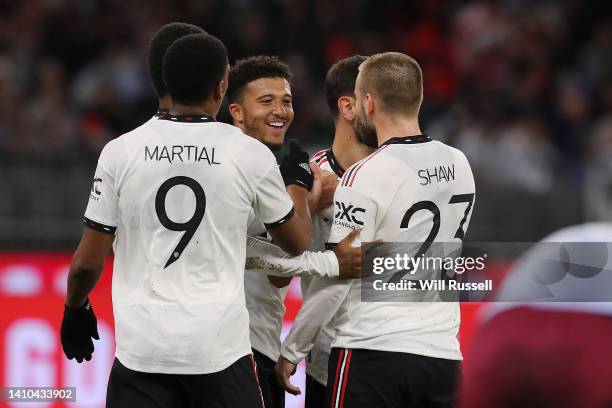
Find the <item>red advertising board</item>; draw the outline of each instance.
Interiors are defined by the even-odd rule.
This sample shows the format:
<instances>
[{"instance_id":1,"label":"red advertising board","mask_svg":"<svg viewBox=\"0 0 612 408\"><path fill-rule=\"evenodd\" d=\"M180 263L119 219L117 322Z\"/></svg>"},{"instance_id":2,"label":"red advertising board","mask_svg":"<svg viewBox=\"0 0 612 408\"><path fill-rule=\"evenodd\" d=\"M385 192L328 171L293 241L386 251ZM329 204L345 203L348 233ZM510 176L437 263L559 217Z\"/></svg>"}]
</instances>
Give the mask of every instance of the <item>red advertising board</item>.
<instances>
[{"instance_id":1,"label":"red advertising board","mask_svg":"<svg viewBox=\"0 0 612 408\"><path fill-rule=\"evenodd\" d=\"M0 253L0 387L76 387L76 402L63 404L51 402L17 403L0 402L2 407L84 407L99 408L104 406L107 381L114 355L113 317L111 299L112 261L108 262L100 280L90 298L98 319L98 326L101 340L95 342L95 352L92 360L81 364L66 359L63 354L59 338L59 331L66 288L66 277L70 260L70 253L28 252ZM469 338L474 326L478 304L463 304L462 309L462 326L460 337L464 349L469 343ZM295 278L287 298L286 329L290 326L301 302L299 283ZM301 406L300 400L288 399L287 406Z\"/></svg>"}]
</instances>

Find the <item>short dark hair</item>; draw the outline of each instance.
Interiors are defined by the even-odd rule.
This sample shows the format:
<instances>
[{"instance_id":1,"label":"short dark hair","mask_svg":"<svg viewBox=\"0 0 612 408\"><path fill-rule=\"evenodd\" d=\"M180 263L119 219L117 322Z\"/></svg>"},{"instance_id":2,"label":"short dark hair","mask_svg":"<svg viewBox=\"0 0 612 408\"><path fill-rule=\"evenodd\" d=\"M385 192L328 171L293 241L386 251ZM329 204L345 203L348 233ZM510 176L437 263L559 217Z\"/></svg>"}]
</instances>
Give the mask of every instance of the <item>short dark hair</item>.
<instances>
[{"instance_id":1,"label":"short dark hair","mask_svg":"<svg viewBox=\"0 0 612 408\"><path fill-rule=\"evenodd\" d=\"M168 91L174 102L186 105L195 105L203 102L210 98L215 88L222 79L228 64L226 48L222 42L214 36L206 34L191 34L176 40L169 48L164 58L164 78Z\"/></svg>"},{"instance_id":2,"label":"short dark hair","mask_svg":"<svg viewBox=\"0 0 612 408\"><path fill-rule=\"evenodd\" d=\"M373 94L381 102L381 108L389 113L410 116L418 115L423 98L423 78L420 66L412 57L398 52L388 52L372 55L360 66L360 81L358 85L360 92Z\"/></svg>"},{"instance_id":3,"label":"short dark hair","mask_svg":"<svg viewBox=\"0 0 612 408\"><path fill-rule=\"evenodd\" d=\"M329 70L326 76L324 85L326 100L329 108L334 118L338 116L339 112L338 105L338 99L343 96L354 96L356 79L359 72L359 66L368 58L360 55L356 55L341 60L335 63Z\"/></svg>"},{"instance_id":4,"label":"short dark hair","mask_svg":"<svg viewBox=\"0 0 612 408\"><path fill-rule=\"evenodd\" d=\"M180 22L173 22L163 25L155 34L150 43L148 55L148 67L151 80L154 88L159 98L166 96L168 92L163 77L163 58L168 48L178 39L184 36L192 34L206 34L206 31L199 27L191 24Z\"/></svg>"},{"instance_id":5,"label":"short dark hair","mask_svg":"<svg viewBox=\"0 0 612 408\"><path fill-rule=\"evenodd\" d=\"M258 55L260 56L253 56L236 61L230 71L229 84L227 95L229 103L233 103L240 99L242 92L247 85L251 82L261 78L274 78L279 77L290 81L292 75L288 65L275 56Z\"/></svg>"}]
</instances>

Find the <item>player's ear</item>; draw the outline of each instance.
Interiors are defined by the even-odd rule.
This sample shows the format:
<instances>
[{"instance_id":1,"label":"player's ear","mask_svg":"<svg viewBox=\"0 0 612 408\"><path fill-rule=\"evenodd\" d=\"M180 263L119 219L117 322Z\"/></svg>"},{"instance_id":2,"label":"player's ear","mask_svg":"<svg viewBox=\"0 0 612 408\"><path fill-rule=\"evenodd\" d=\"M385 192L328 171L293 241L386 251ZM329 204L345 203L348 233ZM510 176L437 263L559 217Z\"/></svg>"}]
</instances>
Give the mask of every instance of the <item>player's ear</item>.
<instances>
[{"instance_id":1,"label":"player's ear","mask_svg":"<svg viewBox=\"0 0 612 408\"><path fill-rule=\"evenodd\" d=\"M214 94L215 100L220 101L222 101L225 96L228 86L227 81L226 79L222 79L218 84L215 89Z\"/></svg>"},{"instance_id":2,"label":"player's ear","mask_svg":"<svg viewBox=\"0 0 612 408\"><path fill-rule=\"evenodd\" d=\"M230 67L227 64L224 74L222 78L215 89L214 95L216 100L221 101L222 101L225 96L229 84L228 79Z\"/></svg>"},{"instance_id":3,"label":"player's ear","mask_svg":"<svg viewBox=\"0 0 612 408\"><path fill-rule=\"evenodd\" d=\"M370 116L373 114L376 106L376 102L372 95L370 93L366 93L364 96L365 104L365 110L367 115Z\"/></svg>"},{"instance_id":4,"label":"player's ear","mask_svg":"<svg viewBox=\"0 0 612 408\"><path fill-rule=\"evenodd\" d=\"M232 103L228 105L229 112L234 122L238 123L242 123L244 118L243 117L243 113L241 105L237 103Z\"/></svg>"},{"instance_id":5,"label":"player's ear","mask_svg":"<svg viewBox=\"0 0 612 408\"><path fill-rule=\"evenodd\" d=\"M355 118L355 98L348 96L341 96L337 101L339 113L345 120L349 121L353 121Z\"/></svg>"}]
</instances>

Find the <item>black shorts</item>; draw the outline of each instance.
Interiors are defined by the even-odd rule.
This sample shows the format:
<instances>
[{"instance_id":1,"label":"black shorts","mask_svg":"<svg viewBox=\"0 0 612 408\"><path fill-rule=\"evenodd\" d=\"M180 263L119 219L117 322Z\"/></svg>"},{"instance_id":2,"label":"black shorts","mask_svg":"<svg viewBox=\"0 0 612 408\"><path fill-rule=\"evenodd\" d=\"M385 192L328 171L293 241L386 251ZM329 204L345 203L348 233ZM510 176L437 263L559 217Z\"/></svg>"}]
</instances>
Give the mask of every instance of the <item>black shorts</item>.
<instances>
[{"instance_id":1,"label":"black shorts","mask_svg":"<svg viewBox=\"0 0 612 408\"><path fill-rule=\"evenodd\" d=\"M241 407L264 408L261 392L257 381L255 361L250 354L241 358L227 368L219 372L208 374L200 374L192 375L147 373L131 370L115 359L110 375L107 392L106 403L106 408L145 408L149 407L164 408L190 408L203 407L210 408Z\"/></svg>"},{"instance_id":2,"label":"black shorts","mask_svg":"<svg viewBox=\"0 0 612 408\"><path fill-rule=\"evenodd\" d=\"M434 358L406 353L379 351L360 349L343 349L333 348L329 359L326 407L337 408L353 408L357 407L372 408L384 407L389 408L451 408L455 400L455 393L460 367L460 361Z\"/></svg>"},{"instance_id":3,"label":"black shorts","mask_svg":"<svg viewBox=\"0 0 612 408\"><path fill-rule=\"evenodd\" d=\"M266 408L285 408L285 391L277 382L274 370L276 362L254 349L253 350L253 354L257 367L257 373L260 387L262 391L264 402Z\"/></svg>"},{"instance_id":4,"label":"black shorts","mask_svg":"<svg viewBox=\"0 0 612 408\"><path fill-rule=\"evenodd\" d=\"M305 397L305 403L304 408L321 408L324 406L326 393L326 387L320 383L311 376L307 374L306 376Z\"/></svg>"}]
</instances>

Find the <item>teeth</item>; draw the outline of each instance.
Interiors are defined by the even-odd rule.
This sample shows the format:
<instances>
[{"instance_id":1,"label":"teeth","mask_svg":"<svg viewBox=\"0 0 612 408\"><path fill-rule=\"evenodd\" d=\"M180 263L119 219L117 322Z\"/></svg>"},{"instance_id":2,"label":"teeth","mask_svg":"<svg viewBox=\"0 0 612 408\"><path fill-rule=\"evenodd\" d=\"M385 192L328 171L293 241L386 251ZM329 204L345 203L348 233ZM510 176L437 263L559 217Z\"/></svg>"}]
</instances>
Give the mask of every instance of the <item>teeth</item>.
<instances>
[{"instance_id":1,"label":"teeth","mask_svg":"<svg viewBox=\"0 0 612 408\"><path fill-rule=\"evenodd\" d=\"M284 125L284 123L282 122L269 122L268 125L274 127L283 127Z\"/></svg>"}]
</instances>

